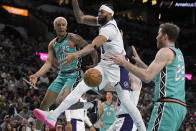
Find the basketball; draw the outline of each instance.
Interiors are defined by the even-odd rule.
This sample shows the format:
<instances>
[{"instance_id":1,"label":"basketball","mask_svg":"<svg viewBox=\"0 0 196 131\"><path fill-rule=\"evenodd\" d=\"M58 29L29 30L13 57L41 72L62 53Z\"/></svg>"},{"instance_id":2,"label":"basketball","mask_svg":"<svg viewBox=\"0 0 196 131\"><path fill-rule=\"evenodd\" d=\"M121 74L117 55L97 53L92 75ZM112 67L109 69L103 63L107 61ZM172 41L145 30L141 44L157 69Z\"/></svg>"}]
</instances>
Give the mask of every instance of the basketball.
<instances>
[{"instance_id":1,"label":"basketball","mask_svg":"<svg viewBox=\"0 0 196 131\"><path fill-rule=\"evenodd\" d=\"M100 71L94 68L92 68L88 69L85 73L83 79L84 77L84 80L85 84L89 86L90 87L95 87L99 85L101 83L102 79L102 75Z\"/></svg>"}]
</instances>

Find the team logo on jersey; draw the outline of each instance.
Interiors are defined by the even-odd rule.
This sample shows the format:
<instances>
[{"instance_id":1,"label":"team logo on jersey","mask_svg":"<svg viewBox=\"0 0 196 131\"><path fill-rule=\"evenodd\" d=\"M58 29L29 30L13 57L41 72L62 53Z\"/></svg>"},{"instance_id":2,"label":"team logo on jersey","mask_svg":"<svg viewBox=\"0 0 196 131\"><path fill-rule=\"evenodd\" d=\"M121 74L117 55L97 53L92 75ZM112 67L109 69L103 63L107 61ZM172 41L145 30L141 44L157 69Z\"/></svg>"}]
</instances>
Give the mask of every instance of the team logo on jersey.
<instances>
[{"instance_id":1,"label":"team logo on jersey","mask_svg":"<svg viewBox=\"0 0 196 131\"><path fill-rule=\"evenodd\" d=\"M127 81L123 81L125 82L123 83L125 88L128 88L129 86L128 82Z\"/></svg>"},{"instance_id":2,"label":"team logo on jersey","mask_svg":"<svg viewBox=\"0 0 196 131\"><path fill-rule=\"evenodd\" d=\"M66 46L65 49L67 51L71 50L70 49L69 46Z\"/></svg>"},{"instance_id":3,"label":"team logo on jersey","mask_svg":"<svg viewBox=\"0 0 196 131\"><path fill-rule=\"evenodd\" d=\"M113 111L114 111L114 107L110 107L110 110Z\"/></svg>"},{"instance_id":4,"label":"team logo on jersey","mask_svg":"<svg viewBox=\"0 0 196 131\"><path fill-rule=\"evenodd\" d=\"M108 108L104 108L104 111L108 111Z\"/></svg>"},{"instance_id":5,"label":"team logo on jersey","mask_svg":"<svg viewBox=\"0 0 196 131\"><path fill-rule=\"evenodd\" d=\"M61 52L62 48L62 46L57 47L55 49L55 53Z\"/></svg>"},{"instance_id":6,"label":"team logo on jersey","mask_svg":"<svg viewBox=\"0 0 196 131\"><path fill-rule=\"evenodd\" d=\"M59 52L60 50L61 49L57 47L56 49L55 47L55 53Z\"/></svg>"}]
</instances>

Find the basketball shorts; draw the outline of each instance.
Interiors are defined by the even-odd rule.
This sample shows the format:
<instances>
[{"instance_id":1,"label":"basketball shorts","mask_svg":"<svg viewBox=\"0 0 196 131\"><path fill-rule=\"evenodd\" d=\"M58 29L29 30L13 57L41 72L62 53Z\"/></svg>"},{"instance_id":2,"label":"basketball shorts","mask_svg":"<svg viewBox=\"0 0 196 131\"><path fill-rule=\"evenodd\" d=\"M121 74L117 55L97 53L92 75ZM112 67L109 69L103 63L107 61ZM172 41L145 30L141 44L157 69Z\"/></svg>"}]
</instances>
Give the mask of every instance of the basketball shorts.
<instances>
[{"instance_id":1,"label":"basketball shorts","mask_svg":"<svg viewBox=\"0 0 196 131\"><path fill-rule=\"evenodd\" d=\"M83 71L81 70L77 71L75 71L71 73L67 73L63 74L64 73L59 73L57 77L52 83L49 87L48 90L50 90L58 94L59 94L62 89L66 88L70 88L70 90L73 90L82 79L83 77Z\"/></svg>"},{"instance_id":2,"label":"basketball shorts","mask_svg":"<svg viewBox=\"0 0 196 131\"><path fill-rule=\"evenodd\" d=\"M185 117L187 111L186 107L185 107L180 104L172 102L155 102L153 110L151 114L151 116L150 120L148 124L148 131L178 131Z\"/></svg>"},{"instance_id":3,"label":"basketball shorts","mask_svg":"<svg viewBox=\"0 0 196 131\"><path fill-rule=\"evenodd\" d=\"M111 127L106 131L131 131L133 126L133 121L130 116L129 114L125 114L117 116L117 117L115 121L112 125L113 126L109 126Z\"/></svg>"},{"instance_id":4,"label":"basketball shorts","mask_svg":"<svg viewBox=\"0 0 196 131\"><path fill-rule=\"evenodd\" d=\"M71 119L72 129L72 131L85 131L85 126L84 121L76 119Z\"/></svg>"},{"instance_id":5,"label":"basketball shorts","mask_svg":"<svg viewBox=\"0 0 196 131\"><path fill-rule=\"evenodd\" d=\"M110 67L105 67L104 68L103 63L101 63L94 68L98 69L102 74L102 81L100 85L99 84L99 88L100 90L104 88L109 81L113 87L118 83L120 84L123 90L129 90L129 91L131 90L130 85L128 73L130 73L123 67L117 67L113 68L115 67L108 68Z\"/></svg>"}]
</instances>

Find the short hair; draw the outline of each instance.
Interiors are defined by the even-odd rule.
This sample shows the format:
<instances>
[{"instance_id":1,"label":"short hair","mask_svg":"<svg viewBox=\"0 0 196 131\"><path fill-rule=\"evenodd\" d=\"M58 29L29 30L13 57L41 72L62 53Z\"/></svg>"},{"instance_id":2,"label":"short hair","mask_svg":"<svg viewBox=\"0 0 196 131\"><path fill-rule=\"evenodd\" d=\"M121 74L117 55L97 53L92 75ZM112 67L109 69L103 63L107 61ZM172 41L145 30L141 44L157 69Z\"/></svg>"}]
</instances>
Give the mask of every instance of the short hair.
<instances>
[{"instance_id":1,"label":"short hair","mask_svg":"<svg viewBox=\"0 0 196 131\"><path fill-rule=\"evenodd\" d=\"M168 35L168 39L173 42L177 42L176 41L179 35L180 29L178 26L172 23L163 23L165 24L161 24L159 27L159 29L163 29L161 30L163 34L167 34Z\"/></svg>"},{"instance_id":2,"label":"short hair","mask_svg":"<svg viewBox=\"0 0 196 131\"><path fill-rule=\"evenodd\" d=\"M5 119L6 118L10 118L10 116L9 115L5 115L4 118Z\"/></svg>"},{"instance_id":3,"label":"short hair","mask_svg":"<svg viewBox=\"0 0 196 131\"><path fill-rule=\"evenodd\" d=\"M59 17L55 18L55 20L53 22L53 27L55 25L57 21L61 19L65 21L67 26L67 21L65 17Z\"/></svg>"},{"instance_id":4,"label":"short hair","mask_svg":"<svg viewBox=\"0 0 196 131\"><path fill-rule=\"evenodd\" d=\"M107 93L111 93L113 96L113 91L106 91L106 95Z\"/></svg>"}]
</instances>

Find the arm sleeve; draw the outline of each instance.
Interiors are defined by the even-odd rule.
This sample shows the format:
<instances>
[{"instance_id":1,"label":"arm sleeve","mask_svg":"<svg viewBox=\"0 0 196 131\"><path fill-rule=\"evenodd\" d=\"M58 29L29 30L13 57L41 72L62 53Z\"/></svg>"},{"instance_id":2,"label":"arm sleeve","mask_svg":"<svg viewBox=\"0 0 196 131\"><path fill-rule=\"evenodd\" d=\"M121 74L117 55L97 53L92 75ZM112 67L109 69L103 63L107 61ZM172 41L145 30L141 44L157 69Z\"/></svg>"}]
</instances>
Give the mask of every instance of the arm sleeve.
<instances>
[{"instance_id":1,"label":"arm sleeve","mask_svg":"<svg viewBox=\"0 0 196 131\"><path fill-rule=\"evenodd\" d=\"M112 39L114 39L116 36L118 32L118 31L114 25L109 25L105 27L102 27L99 32L99 35L105 36L107 39L107 40Z\"/></svg>"},{"instance_id":2,"label":"arm sleeve","mask_svg":"<svg viewBox=\"0 0 196 131\"><path fill-rule=\"evenodd\" d=\"M71 121L71 110L65 110L65 114L66 118L67 121Z\"/></svg>"},{"instance_id":3,"label":"arm sleeve","mask_svg":"<svg viewBox=\"0 0 196 131\"><path fill-rule=\"evenodd\" d=\"M90 127L92 126L92 124L90 120L87 115L87 111L85 111L85 119L84 120L86 124Z\"/></svg>"}]
</instances>

